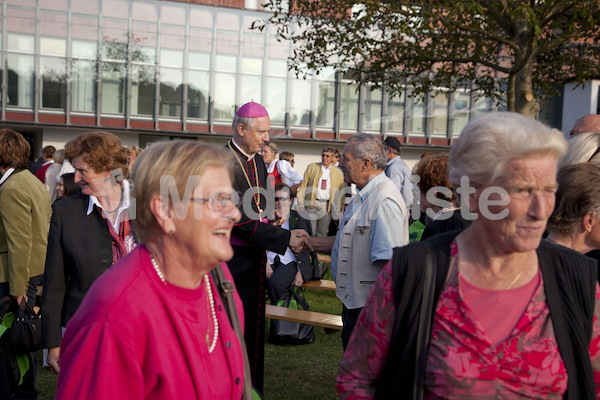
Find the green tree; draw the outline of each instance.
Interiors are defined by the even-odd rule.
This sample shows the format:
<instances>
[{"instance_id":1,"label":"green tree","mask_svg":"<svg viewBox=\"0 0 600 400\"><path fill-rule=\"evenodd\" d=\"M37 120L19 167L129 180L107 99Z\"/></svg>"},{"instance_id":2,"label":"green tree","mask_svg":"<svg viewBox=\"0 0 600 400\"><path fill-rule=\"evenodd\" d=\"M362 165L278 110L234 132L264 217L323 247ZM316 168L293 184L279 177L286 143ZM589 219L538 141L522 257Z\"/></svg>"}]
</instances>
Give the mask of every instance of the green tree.
<instances>
[{"instance_id":1,"label":"green tree","mask_svg":"<svg viewBox=\"0 0 600 400\"><path fill-rule=\"evenodd\" d=\"M410 86L414 95L441 90L452 91L461 88L475 91L506 105L508 109L534 117L540 109L540 103L555 90L557 84L568 82L583 84L590 79L600 77L600 25L600 4L598 0L569 1L561 0L407 1L295 0L288 4L288 0L268 0L264 7L272 12L266 21L255 21L252 28L263 29L269 24L274 25L278 40L291 40L294 45L294 56L290 58L290 66L301 76L328 66L333 66L352 73L356 82L382 88L394 94Z\"/></svg>"}]
</instances>

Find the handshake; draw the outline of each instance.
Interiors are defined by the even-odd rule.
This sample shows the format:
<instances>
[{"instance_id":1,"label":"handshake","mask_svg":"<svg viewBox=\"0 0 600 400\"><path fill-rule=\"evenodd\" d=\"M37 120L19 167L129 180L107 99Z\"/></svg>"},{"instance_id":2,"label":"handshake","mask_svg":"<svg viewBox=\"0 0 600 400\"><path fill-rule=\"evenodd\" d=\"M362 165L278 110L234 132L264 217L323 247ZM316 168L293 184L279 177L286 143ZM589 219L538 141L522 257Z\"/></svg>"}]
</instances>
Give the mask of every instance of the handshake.
<instances>
[{"instance_id":1,"label":"handshake","mask_svg":"<svg viewBox=\"0 0 600 400\"><path fill-rule=\"evenodd\" d=\"M294 254L298 254L305 250L313 251L313 247L312 240L311 236L305 230L299 229L295 229L291 231L290 239L288 247L291 249Z\"/></svg>"}]
</instances>

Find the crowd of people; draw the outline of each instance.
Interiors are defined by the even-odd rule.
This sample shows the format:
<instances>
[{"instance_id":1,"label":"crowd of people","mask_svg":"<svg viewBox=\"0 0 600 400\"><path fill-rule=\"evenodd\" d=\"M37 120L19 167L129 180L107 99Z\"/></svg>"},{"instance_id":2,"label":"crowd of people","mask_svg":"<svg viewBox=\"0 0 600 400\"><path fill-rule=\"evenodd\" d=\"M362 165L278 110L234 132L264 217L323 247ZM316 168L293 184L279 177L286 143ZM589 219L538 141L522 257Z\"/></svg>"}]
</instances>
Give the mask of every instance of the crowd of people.
<instances>
[{"instance_id":1,"label":"crowd of people","mask_svg":"<svg viewBox=\"0 0 600 400\"><path fill-rule=\"evenodd\" d=\"M303 175L295 169L295 155L269 140L270 116L264 106L252 101L239 108L232 122L232 138L224 147L182 140L155 143L143 150L136 146L124 147L116 135L102 131L80 134L61 149L46 145L36 163L29 162L30 146L21 134L10 129L0 129L0 297L10 296L35 306L38 287L42 286L41 306L43 346L48 351L44 363L58 374L56 399L172 398L249 399L264 390L265 302L276 304L290 288L322 276L316 253L331 254L330 272L341 304L343 357L339 365L336 387L341 399L410 398L600 398L600 289L598 282L600 226L600 115L588 115L577 121L567 141L561 132L520 114L505 112L483 114L471 120L448 152L423 155L412 170L402 158L400 140L360 134L348 138L342 153L330 146L321 151L321 162L310 164ZM35 399L36 353L29 353L27 365L19 365L21 380L16 383L0 377L0 391L15 399Z\"/></svg>"}]
</instances>

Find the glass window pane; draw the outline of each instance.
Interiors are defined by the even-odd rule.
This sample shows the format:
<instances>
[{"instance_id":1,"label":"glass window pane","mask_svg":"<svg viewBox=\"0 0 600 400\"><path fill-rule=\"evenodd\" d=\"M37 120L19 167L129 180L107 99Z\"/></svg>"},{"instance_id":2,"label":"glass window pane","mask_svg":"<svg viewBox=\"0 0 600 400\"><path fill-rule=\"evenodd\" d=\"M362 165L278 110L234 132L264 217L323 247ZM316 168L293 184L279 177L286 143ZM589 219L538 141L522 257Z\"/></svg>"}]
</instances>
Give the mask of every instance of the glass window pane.
<instances>
[{"instance_id":1,"label":"glass window pane","mask_svg":"<svg viewBox=\"0 0 600 400\"><path fill-rule=\"evenodd\" d=\"M176 50L161 50L161 65L165 66L178 67L180 68L183 67L183 52Z\"/></svg>"},{"instance_id":2,"label":"glass window pane","mask_svg":"<svg viewBox=\"0 0 600 400\"><path fill-rule=\"evenodd\" d=\"M8 33L7 37L8 41L8 50L11 50L23 52L29 52L33 53L34 49L34 36Z\"/></svg>"},{"instance_id":3,"label":"glass window pane","mask_svg":"<svg viewBox=\"0 0 600 400\"><path fill-rule=\"evenodd\" d=\"M264 105L267 109L271 118L271 122L275 124L284 125L285 123L286 88L286 78L277 78L271 77L267 79L266 101Z\"/></svg>"},{"instance_id":4,"label":"glass window pane","mask_svg":"<svg viewBox=\"0 0 600 400\"><path fill-rule=\"evenodd\" d=\"M401 91L401 93L389 98L388 101L388 108L387 115L386 119L388 123L388 131L401 133L404 129L404 121L405 93Z\"/></svg>"},{"instance_id":5,"label":"glass window pane","mask_svg":"<svg viewBox=\"0 0 600 400\"><path fill-rule=\"evenodd\" d=\"M260 76L243 75L241 78L241 87L240 100L242 105L250 101L254 101L262 104L261 89L262 77ZM220 90L219 86L215 86L219 89L216 90Z\"/></svg>"},{"instance_id":6,"label":"glass window pane","mask_svg":"<svg viewBox=\"0 0 600 400\"><path fill-rule=\"evenodd\" d=\"M268 60L267 62L268 74L272 76L283 76L283 77L287 76L287 65L286 61L274 60Z\"/></svg>"},{"instance_id":7,"label":"glass window pane","mask_svg":"<svg viewBox=\"0 0 600 400\"><path fill-rule=\"evenodd\" d=\"M291 90L293 94L291 97L290 112L290 124L293 125L309 126L310 122L310 112L311 90L311 80L296 79L291 80Z\"/></svg>"},{"instance_id":8,"label":"glass window pane","mask_svg":"<svg viewBox=\"0 0 600 400\"><path fill-rule=\"evenodd\" d=\"M161 47L166 48L181 49L183 50L184 48L186 36L184 27L163 25L161 27Z\"/></svg>"},{"instance_id":9,"label":"glass window pane","mask_svg":"<svg viewBox=\"0 0 600 400\"><path fill-rule=\"evenodd\" d=\"M71 2L71 9L73 13L78 13L92 15L98 15L99 11L98 0L87 0L83 1L75 1Z\"/></svg>"},{"instance_id":10,"label":"glass window pane","mask_svg":"<svg viewBox=\"0 0 600 400\"><path fill-rule=\"evenodd\" d=\"M22 107L33 108L34 74L34 56L22 55L8 54L7 58L8 78L8 85L7 89L8 101L8 105Z\"/></svg>"},{"instance_id":11,"label":"glass window pane","mask_svg":"<svg viewBox=\"0 0 600 400\"><path fill-rule=\"evenodd\" d=\"M125 16L130 15L129 5L130 1L128 0L102 0L102 16L114 17L119 18Z\"/></svg>"},{"instance_id":12,"label":"glass window pane","mask_svg":"<svg viewBox=\"0 0 600 400\"><path fill-rule=\"evenodd\" d=\"M211 68L210 67L210 54L204 53L194 52L190 52L188 58L189 68L207 69Z\"/></svg>"},{"instance_id":13,"label":"glass window pane","mask_svg":"<svg viewBox=\"0 0 600 400\"><path fill-rule=\"evenodd\" d=\"M42 12L40 16L39 23L39 31L42 36L67 37L67 30L68 26L67 21L67 15L60 13L48 13Z\"/></svg>"},{"instance_id":14,"label":"glass window pane","mask_svg":"<svg viewBox=\"0 0 600 400\"><path fill-rule=\"evenodd\" d=\"M214 120L232 122L235 110L235 96L236 78L235 74L223 73L215 73L215 87L219 89L215 91L214 114Z\"/></svg>"},{"instance_id":15,"label":"glass window pane","mask_svg":"<svg viewBox=\"0 0 600 400\"><path fill-rule=\"evenodd\" d=\"M35 34L36 22L35 12L21 9L7 8L7 16L6 20L8 32L12 32L25 33ZM33 7L35 9L35 1Z\"/></svg>"},{"instance_id":16,"label":"glass window pane","mask_svg":"<svg viewBox=\"0 0 600 400\"><path fill-rule=\"evenodd\" d=\"M241 72L244 73L249 73L262 74L262 59L257 58L253 58L246 57L242 58L241 67Z\"/></svg>"},{"instance_id":17,"label":"glass window pane","mask_svg":"<svg viewBox=\"0 0 600 400\"><path fill-rule=\"evenodd\" d=\"M73 39L84 39L96 41L98 40L98 18L96 17L78 16L72 15L71 32Z\"/></svg>"},{"instance_id":18,"label":"glass window pane","mask_svg":"<svg viewBox=\"0 0 600 400\"><path fill-rule=\"evenodd\" d=\"M471 117L473 118L474 117L481 114L486 113L490 111L489 106L488 98L481 96L474 100L475 104L473 108Z\"/></svg>"},{"instance_id":19,"label":"glass window pane","mask_svg":"<svg viewBox=\"0 0 600 400\"><path fill-rule=\"evenodd\" d=\"M236 72L237 67L236 69L237 58L234 56L227 56L217 55L216 58L216 71L223 72Z\"/></svg>"},{"instance_id":20,"label":"glass window pane","mask_svg":"<svg viewBox=\"0 0 600 400\"><path fill-rule=\"evenodd\" d=\"M158 28L156 23L138 22L132 22L132 32L130 36L131 47L142 47L155 48L158 43Z\"/></svg>"},{"instance_id":21,"label":"glass window pane","mask_svg":"<svg viewBox=\"0 0 600 400\"><path fill-rule=\"evenodd\" d=\"M64 58L42 57L41 59L42 81L42 102L41 106L44 108L53 108L64 109L65 107L66 91L66 84L67 80L66 71L66 62Z\"/></svg>"},{"instance_id":22,"label":"glass window pane","mask_svg":"<svg viewBox=\"0 0 600 400\"><path fill-rule=\"evenodd\" d=\"M381 131L382 95L381 89L377 89L372 91L367 89L365 97L365 107L364 126L366 130L372 130Z\"/></svg>"},{"instance_id":23,"label":"glass window pane","mask_svg":"<svg viewBox=\"0 0 600 400\"><path fill-rule=\"evenodd\" d=\"M191 26L209 28L213 28L214 15L213 11L208 9L196 7L191 7L190 14L190 19L189 21Z\"/></svg>"},{"instance_id":24,"label":"glass window pane","mask_svg":"<svg viewBox=\"0 0 600 400\"><path fill-rule=\"evenodd\" d=\"M217 31L216 49L218 53L227 54L238 54L239 42L238 37L238 33L234 33L222 31Z\"/></svg>"},{"instance_id":25,"label":"glass window pane","mask_svg":"<svg viewBox=\"0 0 600 400\"><path fill-rule=\"evenodd\" d=\"M429 99L432 103L431 112L431 132L432 136L441 137L447 137L447 128L448 106L448 93L439 93L434 97Z\"/></svg>"},{"instance_id":26,"label":"glass window pane","mask_svg":"<svg viewBox=\"0 0 600 400\"><path fill-rule=\"evenodd\" d=\"M201 118L205 119L208 118L209 90L209 73L204 71L188 71L188 118Z\"/></svg>"},{"instance_id":27,"label":"glass window pane","mask_svg":"<svg viewBox=\"0 0 600 400\"><path fill-rule=\"evenodd\" d=\"M171 5L163 1L161 9L161 21L164 23L177 24L185 26L187 18L187 13L189 10L188 6Z\"/></svg>"},{"instance_id":28,"label":"glass window pane","mask_svg":"<svg viewBox=\"0 0 600 400\"><path fill-rule=\"evenodd\" d=\"M354 84L350 84L350 85L344 82L341 84L340 113L340 129L346 129L357 130L358 126L358 104L359 94L357 90L358 85Z\"/></svg>"},{"instance_id":29,"label":"glass window pane","mask_svg":"<svg viewBox=\"0 0 600 400\"><path fill-rule=\"evenodd\" d=\"M102 66L102 113L123 114L124 110L125 87L126 77L126 67L124 63L115 63L105 62Z\"/></svg>"},{"instance_id":30,"label":"glass window pane","mask_svg":"<svg viewBox=\"0 0 600 400\"><path fill-rule=\"evenodd\" d=\"M321 81L318 85L318 98L316 122L317 126L333 128L334 121L335 101L335 82L331 81Z\"/></svg>"},{"instance_id":31,"label":"glass window pane","mask_svg":"<svg viewBox=\"0 0 600 400\"><path fill-rule=\"evenodd\" d=\"M97 42L93 41L77 40L72 40L72 53L73 57L82 58L96 59L97 55Z\"/></svg>"},{"instance_id":32,"label":"glass window pane","mask_svg":"<svg viewBox=\"0 0 600 400\"><path fill-rule=\"evenodd\" d=\"M72 65L72 81L71 94L72 102L71 106L73 111L90 112L94 112L96 109L96 61L78 60L73 60Z\"/></svg>"},{"instance_id":33,"label":"glass window pane","mask_svg":"<svg viewBox=\"0 0 600 400\"><path fill-rule=\"evenodd\" d=\"M158 7L157 3L152 3L140 1L139 0L132 2L132 15L134 20L143 21L156 22L158 19Z\"/></svg>"},{"instance_id":34,"label":"glass window pane","mask_svg":"<svg viewBox=\"0 0 600 400\"><path fill-rule=\"evenodd\" d=\"M132 69L131 98L131 107L132 115L141 115L154 116L155 85L155 71L154 67L143 65L134 65Z\"/></svg>"},{"instance_id":35,"label":"glass window pane","mask_svg":"<svg viewBox=\"0 0 600 400\"><path fill-rule=\"evenodd\" d=\"M65 56L66 54L66 39L51 38L43 37L40 40L40 50L42 54L52 55Z\"/></svg>"},{"instance_id":36,"label":"glass window pane","mask_svg":"<svg viewBox=\"0 0 600 400\"><path fill-rule=\"evenodd\" d=\"M424 102L420 99L412 97L410 104L409 115L411 116L409 128L409 132L412 134L417 134L420 136L424 136L425 134L426 119L425 118L426 111Z\"/></svg>"},{"instance_id":37,"label":"glass window pane","mask_svg":"<svg viewBox=\"0 0 600 400\"><path fill-rule=\"evenodd\" d=\"M40 8L44 9L60 11L67 11L67 0L40 0Z\"/></svg>"},{"instance_id":38,"label":"glass window pane","mask_svg":"<svg viewBox=\"0 0 600 400\"><path fill-rule=\"evenodd\" d=\"M240 16L234 13L222 11L217 11L217 29L223 30L238 31L240 27Z\"/></svg>"},{"instance_id":39,"label":"glass window pane","mask_svg":"<svg viewBox=\"0 0 600 400\"><path fill-rule=\"evenodd\" d=\"M245 33L243 39L243 56L262 56L265 52L265 39L264 35L260 35L252 34Z\"/></svg>"},{"instance_id":40,"label":"glass window pane","mask_svg":"<svg viewBox=\"0 0 600 400\"><path fill-rule=\"evenodd\" d=\"M453 137L458 137L469 120L470 102L470 93L456 93L454 103L454 116L452 134Z\"/></svg>"},{"instance_id":41,"label":"glass window pane","mask_svg":"<svg viewBox=\"0 0 600 400\"><path fill-rule=\"evenodd\" d=\"M182 104L183 75L181 69L162 68L160 72L160 87L159 116L177 117L181 117Z\"/></svg>"},{"instance_id":42,"label":"glass window pane","mask_svg":"<svg viewBox=\"0 0 600 400\"><path fill-rule=\"evenodd\" d=\"M212 51L212 46L213 38L212 31L207 30L203 29L198 29L190 28L190 33L188 37L188 46L190 50L192 50L208 52Z\"/></svg>"}]
</instances>

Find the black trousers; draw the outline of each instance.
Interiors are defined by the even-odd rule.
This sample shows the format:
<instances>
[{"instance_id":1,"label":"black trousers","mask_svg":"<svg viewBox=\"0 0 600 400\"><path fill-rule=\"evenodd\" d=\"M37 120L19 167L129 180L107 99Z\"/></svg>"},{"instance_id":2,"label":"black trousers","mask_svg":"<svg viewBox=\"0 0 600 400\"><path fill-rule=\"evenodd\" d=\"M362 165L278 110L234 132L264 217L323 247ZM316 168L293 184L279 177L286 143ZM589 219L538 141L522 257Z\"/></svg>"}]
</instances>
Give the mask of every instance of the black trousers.
<instances>
[{"instance_id":1,"label":"black trousers","mask_svg":"<svg viewBox=\"0 0 600 400\"><path fill-rule=\"evenodd\" d=\"M254 247L233 245L234 256L227 264L233 276L238 293L243 303L245 318L245 331L244 335L251 371L253 385L262 393L264 384L264 361L265 327L266 279L266 256L264 250Z\"/></svg>"},{"instance_id":2,"label":"black trousers","mask_svg":"<svg viewBox=\"0 0 600 400\"><path fill-rule=\"evenodd\" d=\"M270 299L272 305L276 305L278 300L279 300L287 293L287 289L292 285L297 271L297 262L292 262L288 264L282 264L277 258L272 267L274 272L268 280L267 287L267 293Z\"/></svg>"},{"instance_id":3,"label":"black trousers","mask_svg":"<svg viewBox=\"0 0 600 400\"><path fill-rule=\"evenodd\" d=\"M346 306L343 306L342 315L343 327L341 337L344 350L345 350L347 346L351 336L352 332L357 321L362 308L352 309L347 309Z\"/></svg>"}]
</instances>

